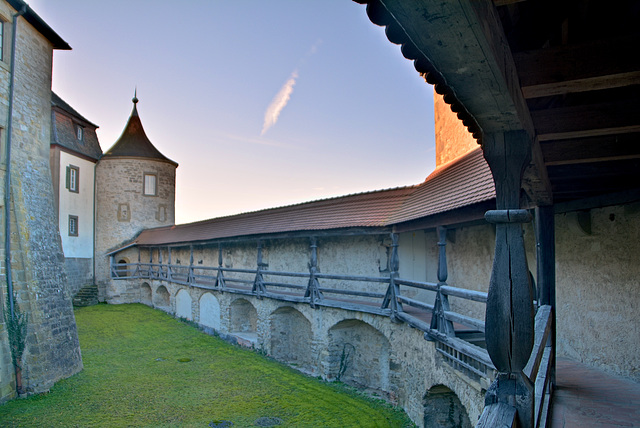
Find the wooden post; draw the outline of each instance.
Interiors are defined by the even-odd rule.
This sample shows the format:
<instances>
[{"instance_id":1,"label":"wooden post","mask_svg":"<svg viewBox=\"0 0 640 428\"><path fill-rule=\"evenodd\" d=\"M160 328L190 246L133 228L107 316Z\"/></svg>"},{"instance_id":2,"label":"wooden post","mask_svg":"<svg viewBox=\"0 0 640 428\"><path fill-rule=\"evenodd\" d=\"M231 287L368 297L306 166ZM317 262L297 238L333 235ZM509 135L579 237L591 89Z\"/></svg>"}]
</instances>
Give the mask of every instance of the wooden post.
<instances>
[{"instance_id":1,"label":"wooden post","mask_svg":"<svg viewBox=\"0 0 640 428\"><path fill-rule=\"evenodd\" d=\"M218 245L218 267L216 280L215 285L221 292L223 292L225 288L225 284L223 270L222 271L223 266L223 262L222 245L220 242Z\"/></svg>"},{"instance_id":2,"label":"wooden post","mask_svg":"<svg viewBox=\"0 0 640 428\"><path fill-rule=\"evenodd\" d=\"M539 292L538 299L539 305L550 305L552 308L552 323L547 346L551 347L550 374L551 385L555 386L555 361L556 339L556 320L555 283L556 279L555 272L555 233L554 210L553 206L544 206L535 208L535 214L537 262L537 270L538 288Z\"/></svg>"},{"instance_id":3,"label":"wooden post","mask_svg":"<svg viewBox=\"0 0 640 428\"><path fill-rule=\"evenodd\" d=\"M110 264L111 278L114 278L119 276L117 272L115 270L115 266L114 255L110 255Z\"/></svg>"},{"instance_id":4,"label":"wooden post","mask_svg":"<svg viewBox=\"0 0 640 428\"><path fill-rule=\"evenodd\" d=\"M193 264L194 260L193 253L193 245L190 245L190 263L188 271L187 282L190 284L194 282L194 277Z\"/></svg>"},{"instance_id":5,"label":"wooden post","mask_svg":"<svg viewBox=\"0 0 640 428\"><path fill-rule=\"evenodd\" d=\"M398 317L398 312L403 312L402 303L397 300L400 295L399 287L396 281L398 276L399 266L398 243L398 234L394 233L391 233L392 244L389 265L390 272L389 281L389 285L382 303L382 309L389 308L391 309L391 320L394 322L402 322Z\"/></svg>"},{"instance_id":6,"label":"wooden post","mask_svg":"<svg viewBox=\"0 0 640 428\"><path fill-rule=\"evenodd\" d=\"M436 297L432 313L431 328L451 337L455 336L455 331L452 322L446 319L444 313L450 310L450 306L448 300L448 296L442 292L442 287L447 285L448 274L446 252L446 238L447 228L440 226L437 229L439 240L437 244L439 249L438 268L437 274L438 278L438 289L436 293Z\"/></svg>"},{"instance_id":7,"label":"wooden post","mask_svg":"<svg viewBox=\"0 0 640 428\"><path fill-rule=\"evenodd\" d=\"M511 131L485 135L483 148L485 157L493 175L496 192L496 210L486 212L485 218L496 225L496 247L488 294L485 322L486 346L490 357L499 373L497 378L486 393L485 404L504 403L516 408L519 427L526 428L533 427L534 399L533 383L523 372L532 351L534 340L534 314L532 286L527 264L521 222L531 221L528 211L520 209L521 184L523 173L531 156L531 142L525 131Z\"/></svg>"},{"instance_id":8,"label":"wooden post","mask_svg":"<svg viewBox=\"0 0 640 428\"><path fill-rule=\"evenodd\" d=\"M304 297L308 297L311 308L316 308L316 302L322 300L323 296L319 289L319 282L316 276L318 272L317 245L317 239L314 237L310 237L310 247L311 251L309 267L310 276L307 289L306 289Z\"/></svg>"},{"instance_id":9,"label":"wooden post","mask_svg":"<svg viewBox=\"0 0 640 428\"><path fill-rule=\"evenodd\" d=\"M257 270L252 289L252 292L256 294L260 300L266 291L264 284L262 270L264 266L262 256L262 245L260 240L258 240L257 249Z\"/></svg>"},{"instance_id":10,"label":"wooden post","mask_svg":"<svg viewBox=\"0 0 640 428\"><path fill-rule=\"evenodd\" d=\"M164 273L164 269L162 265L163 264L162 251L161 247L158 247L158 253L159 273L159 277L160 279L164 279L165 277Z\"/></svg>"},{"instance_id":11,"label":"wooden post","mask_svg":"<svg viewBox=\"0 0 640 428\"><path fill-rule=\"evenodd\" d=\"M168 253L168 258L167 275L167 279L168 281L172 281L172 252L171 247L167 247Z\"/></svg>"},{"instance_id":12,"label":"wooden post","mask_svg":"<svg viewBox=\"0 0 640 428\"><path fill-rule=\"evenodd\" d=\"M148 272L148 276L151 280L153 277L153 268L152 263L153 265L153 260L152 255L153 257L153 251L152 247L149 247L149 261Z\"/></svg>"},{"instance_id":13,"label":"wooden post","mask_svg":"<svg viewBox=\"0 0 640 428\"><path fill-rule=\"evenodd\" d=\"M133 276L137 278L140 277L140 270L141 258L141 254L140 247L137 247L137 261L136 268Z\"/></svg>"}]
</instances>

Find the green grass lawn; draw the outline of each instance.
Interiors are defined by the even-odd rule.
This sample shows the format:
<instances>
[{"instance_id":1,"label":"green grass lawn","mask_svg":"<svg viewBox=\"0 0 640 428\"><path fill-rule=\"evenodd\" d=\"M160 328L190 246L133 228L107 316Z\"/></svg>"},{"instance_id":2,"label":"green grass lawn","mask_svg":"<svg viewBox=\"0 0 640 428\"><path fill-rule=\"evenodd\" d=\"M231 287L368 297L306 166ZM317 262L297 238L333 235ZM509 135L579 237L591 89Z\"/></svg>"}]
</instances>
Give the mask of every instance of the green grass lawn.
<instances>
[{"instance_id":1,"label":"green grass lawn","mask_svg":"<svg viewBox=\"0 0 640 428\"><path fill-rule=\"evenodd\" d=\"M211 422L231 421L234 427L249 427L268 418L279 418L285 427L397 427L414 426L406 415L381 401L367 398L342 385L326 383L303 375L279 363L205 334L197 329L162 312L138 304L126 305L99 305L75 310L85 370L71 378L58 382L49 393L16 400L0 406L0 427L123 427L208 427ZM179 359L191 359L183 363Z\"/></svg>"}]
</instances>

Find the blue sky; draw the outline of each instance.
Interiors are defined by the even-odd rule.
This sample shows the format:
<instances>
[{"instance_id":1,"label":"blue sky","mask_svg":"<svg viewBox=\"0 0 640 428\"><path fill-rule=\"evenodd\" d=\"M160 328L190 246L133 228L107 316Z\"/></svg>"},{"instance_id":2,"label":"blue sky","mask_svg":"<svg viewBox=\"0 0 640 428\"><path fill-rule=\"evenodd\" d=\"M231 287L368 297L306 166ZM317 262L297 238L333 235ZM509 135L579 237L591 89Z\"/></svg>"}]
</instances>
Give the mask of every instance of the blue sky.
<instances>
[{"instance_id":1,"label":"blue sky","mask_svg":"<svg viewBox=\"0 0 640 428\"><path fill-rule=\"evenodd\" d=\"M176 221L180 223L345 194L419 183L435 168L432 88L421 79L410 61L403 58L399 47L388 42L382 28L370 23L364 7L349 0L190 0L182 2L158 0L30 0L29 4L74 50L54 52L53 90L88 119L100 126L98 135L104 151L117 140L131 111L133 91L137 85L140 116L149 138L162 153L180 164L177 173ZM264 132L265 114L273 100L289 80L289 101L281 102L277 121Z\"/></svg>"}]
</instances>

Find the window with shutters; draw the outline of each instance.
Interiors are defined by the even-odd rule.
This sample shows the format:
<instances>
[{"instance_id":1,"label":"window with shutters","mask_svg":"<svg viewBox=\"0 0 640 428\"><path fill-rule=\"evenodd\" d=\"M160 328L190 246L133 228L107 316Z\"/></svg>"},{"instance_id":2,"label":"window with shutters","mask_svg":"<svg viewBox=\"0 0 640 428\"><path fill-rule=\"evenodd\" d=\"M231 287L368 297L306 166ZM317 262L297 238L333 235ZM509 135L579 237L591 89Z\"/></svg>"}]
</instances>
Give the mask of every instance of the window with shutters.
<instances>
[{"instance_id":1,"label":"window with shutters","mask_svg":"<svg viewBox=\"0 0 640 428\"><path fill-rule=\"evenodd\" d=\"M146 196L157 196L157 175L153 174L149 174L145 173L144 176L144 185L143 194Z\"/></svg>"},{"instance_id":2,"label":"window with shutters","mask_svg":"<svg viewBox=\"0 0 640 428\"><path fill-rule=\"evenodd\" d=\"M78 236L78 216L69 215L68 228L68 232L69 236Z\"/></svg>"},{"instance_id":3,"label":"window with shutters","mask_svg":"<svg viewBox=\"0 0 640 428\"><path fill-rule=\"evenodd\" d=\"M66 187L70 192L79 193L79 167L71 165L66 167Z\"/></svg>"}]
</instances>

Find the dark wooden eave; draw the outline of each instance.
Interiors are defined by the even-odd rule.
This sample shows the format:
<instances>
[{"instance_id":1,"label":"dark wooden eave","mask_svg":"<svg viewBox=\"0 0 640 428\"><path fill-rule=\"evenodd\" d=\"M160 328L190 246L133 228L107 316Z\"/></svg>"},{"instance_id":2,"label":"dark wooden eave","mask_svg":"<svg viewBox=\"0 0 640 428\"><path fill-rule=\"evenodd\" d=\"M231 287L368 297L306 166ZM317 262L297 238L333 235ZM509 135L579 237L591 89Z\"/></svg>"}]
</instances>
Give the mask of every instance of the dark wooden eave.
<instances>
[{"instance_id":1,"label":"dark wooden eave","mask_svg":"<svg viewBox=\"0 0 640 428\"><path fill-rule=\"evenodd\" d=\"M402 52L440 93L480 143L483 135L506 131L526 131L533 143L531 163L525 172L523 187L532 206L590 198L605 194L619 194L639 188L640 144L640 56L635 53L640 39L640 7L637 1L608 2L601 0L582 1L450 0L355 0L367 4L367 12L373 23L385 26L388 40L402 45Z\"/></svg>"}]
</instances>

